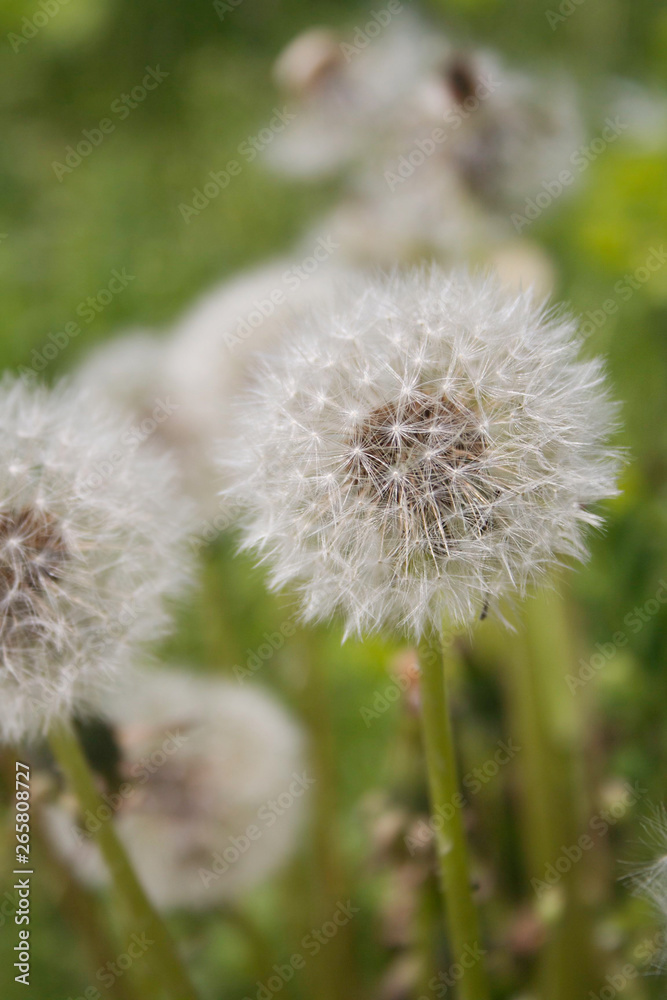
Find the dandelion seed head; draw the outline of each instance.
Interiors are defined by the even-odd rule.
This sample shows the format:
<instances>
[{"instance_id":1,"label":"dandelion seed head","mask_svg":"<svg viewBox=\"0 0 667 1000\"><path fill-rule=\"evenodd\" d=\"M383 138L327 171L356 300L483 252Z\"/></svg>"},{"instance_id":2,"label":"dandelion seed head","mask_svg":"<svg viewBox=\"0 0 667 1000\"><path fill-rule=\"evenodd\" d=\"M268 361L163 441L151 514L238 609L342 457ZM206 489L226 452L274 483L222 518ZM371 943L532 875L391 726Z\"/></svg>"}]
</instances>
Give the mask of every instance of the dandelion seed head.
<instances>
[{"instance_id":1,"label":"dandelion seed head","mask_svg":"<svg viewBox=\"0 0 667 1000\"><path fill-rule=\"evenodd\" d=\"M108 699L104 711L120 753L119 771L126 790L113 817L116 828L154 904L162 909L183 908L201 911L237 897L279 869L296 847L308 806L310 772L306 761L304 731L276 698L257 684L232 682L171 668L138 672L129 690L120 689ZM108 875L93 837L83 837L64 798L47 810L48 831L55 846L84 883L103 885ZM256 825L260 835L247 840L247 830ZM235 847L245 838L247 849Z\"/></svg>"},{"instance_id":2,"label":"dandelion seed head","mask_svg":"<svg viewBox=\"0 0 667 1000\"><path fill-rule=\"evenodd\" d=\"M349 633L391 628L418 637L426 626L469 623L508 592L522 593L553 564L565 557L585 558L585 529L600 522L589 506L614 494L618 455L607 444L615 409L608 400L599 361L579 358L574 322L535 303L529 293L512 295L490 277L446 276L435 268L382 277L339 300L336 310L315 312L292 332L280 355L267 360L254 392L239 414L238 431L228 462L235 483L230 492L245 510L245 545L257 547L270 567L273 586L293 585L302 593L305 618L318 619L341 613Z\"/></svg>"},{"instance_id":3,"label":"dandelion seed head","mask_svg":"<svg viewBox=\"0 0 667 1000\"><path fill-rule=\"evenodd\" d=\"M189 575L189 557L183 546L189 516L173 489L171 465L166 459L147 453L139 461L133 448L124 446L112 417L99 411L88 397L61 387L51 392L6 377L0 384L0 467L5 470L0 481L0 740L15 740L36 735L53 721L94 704L143 643L159 635L168 620L162 598L178 594Z\"/></svg>"}]
</instances>

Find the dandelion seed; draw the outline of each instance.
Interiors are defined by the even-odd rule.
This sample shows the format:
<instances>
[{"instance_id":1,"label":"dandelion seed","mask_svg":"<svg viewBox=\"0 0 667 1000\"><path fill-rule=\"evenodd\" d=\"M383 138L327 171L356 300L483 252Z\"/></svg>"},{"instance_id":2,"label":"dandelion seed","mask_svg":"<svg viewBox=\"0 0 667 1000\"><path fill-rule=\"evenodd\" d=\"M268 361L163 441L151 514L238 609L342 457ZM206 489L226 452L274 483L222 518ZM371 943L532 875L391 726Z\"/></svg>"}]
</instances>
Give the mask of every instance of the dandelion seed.
<instances>
[{"instance_id":1,"label":"dandelion seed","mask_svg":"<svg viewBox=\"0 0 667 1000\"><path fill-rule=\"evenodd\" d=\"M616 493L617 453L607 445L616 410L607 397L600 361L579 358L575 322L535 304L529 294L512 295L491 278L444 275L436 268L378 279L360 295L351 292L335 311L318 311L296 328L279 356L269 361L240 415L237 435L227 463L235 480L230 494L246 509L244 545L257 548L271 568L273 586L295 586L302 596L305 619L322 619L340 612L350 634L389 628L419 637L427 626L464 625L484 615L508 592L522 593L563 557L585 558L585 530L601 522L590 506Z\"/></svg>"}]
</instances>

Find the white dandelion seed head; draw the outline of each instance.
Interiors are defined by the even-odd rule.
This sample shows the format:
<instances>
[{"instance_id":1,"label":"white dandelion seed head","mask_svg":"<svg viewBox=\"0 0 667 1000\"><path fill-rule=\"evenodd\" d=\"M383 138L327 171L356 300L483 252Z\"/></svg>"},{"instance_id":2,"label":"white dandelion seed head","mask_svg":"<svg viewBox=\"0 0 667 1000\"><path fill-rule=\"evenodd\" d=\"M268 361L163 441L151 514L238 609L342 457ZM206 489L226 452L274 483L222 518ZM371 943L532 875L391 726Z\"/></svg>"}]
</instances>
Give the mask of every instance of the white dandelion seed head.
<instances>
[{"instance_id":1,"label":"white dandelion seed head","mask_svg":"<svg viewBox=\"0 0 667 1000\"><path fill-rule=\"evenodd\" d=\"M168 621L163 599L179 594L189 575L189 558L185 544L189 515L173 486L172 464L163 456L141 453L121 441L117 424L86 395L59 387L52 391L6 377L0 384L0 700L0 740L31 738L55 720L92 706L144 643L160 635Z\"/></svg>"},{"instance_id":2,"label":"white dandelion seed head","mask_svg":"<svg viewBox=\"0 0 667 1000\"><path fill-rule=\"evenodd\" d=\"M313 313L292 335L279 357L268 360L239 416L237 435L228 462L235 479L230 493L244 510L244 544L258 549L271 568L272 585L296 587L302 594L305 618L319 619L342 613L348 634L392 628L418 637L426 627L468 623L507 592L522 593L560 557L585 557L585 529L601 521L590 505L615 494L617 455L606 443L616 410L608 400L600 361L579 359L575 323L535 304L530 294L511 294L492 277L447 276L435 267L379 278L332 310Z\"/></svg>"},{"instance_id":3,"label":"white dandelion seed head","mask_svg":"<svg viewBox=\"0 0 667 1000\"><path fill-rule=\"evenodd\" d=\"M125 694L117 693L104 709L121 750L121 777L128 783L113 820L153 902L161 908L207 909L234 898L265 879L286 861L297 845L308 806L310 773L305 760L305 735L298 724L269 692L251 684L244 685L170 669L143 673ZM99 886L107 878L94 838L72 833L73 819L65 801L49 809L49 829L54 842L83 881ZM253 840L246 837L251 826L260 832Z\"/></svg>"}]
</instances>

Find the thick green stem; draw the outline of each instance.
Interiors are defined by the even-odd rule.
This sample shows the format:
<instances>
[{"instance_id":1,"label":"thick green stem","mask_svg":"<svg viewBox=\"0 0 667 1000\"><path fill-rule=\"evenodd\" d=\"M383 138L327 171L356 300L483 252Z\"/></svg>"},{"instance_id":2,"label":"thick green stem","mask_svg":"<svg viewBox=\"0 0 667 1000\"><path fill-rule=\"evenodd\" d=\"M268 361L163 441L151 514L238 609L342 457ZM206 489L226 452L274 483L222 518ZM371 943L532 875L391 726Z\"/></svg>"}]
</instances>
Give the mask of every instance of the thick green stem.
<instances>
[{"instance_id":1,"label":"thick green stem","mask_svg":"<svg viewBox=\"0 0 667 1000\"><path fill-rule=\"evenodd\" d=\"M332 692L328 683L327 666L320 649L315 646L313 632L303 632L301 650L303 659L304 679L302 698L304 715L311 734L313 766L316 782L313 792L313 842L315 867L311 877L313 916L318 926L331 919L340 902L346 900L350 894L349 880L340 846L338 798L337 748L332 717ZM349 1000L359 995L350 926L341 926L335 936L312 964L314 987L319 1000L335 1000L342 995Z\"/></svg>"},{"instance_id":2,"label":"thick green stem","mask_svg":"<svg viewBox=\"0 0 667 1000\"><path fill-rule=\"evenodd\" d=\"M161 918L147 897L135 873L111 820L101 824L96 836L113 881L113 885L125 911L126 930L145 935L150 944L146 952L146 961L152 965L155 985L161 985L163 995L174 1000L196 1000L196 994L179 959L174 943ZM72 729L67 724L54 727L49 736L50 745L58 763L77 795L81 806L95 815L102 804L85 756Z\"/></svg>"},{"instance_id":3,"label":"thick green stem","mask_svg":"<svg viewBox=\"0 0 667 1000\"><path fill-rule=\"evenodd\" d=\"M439 868L446 909L448 934L453 962L461 965L466 970L459 984L460 1000L488 1000L489 990L483 955L482 940L477 909L473 900L467 847L462 814L462 800L458 783L455 754L448 702L442 643L439 636L432 636L422 642L420 649L422 718L431 800L432 814L437 817L436 832Z\"/></svg>"}]
</instances>

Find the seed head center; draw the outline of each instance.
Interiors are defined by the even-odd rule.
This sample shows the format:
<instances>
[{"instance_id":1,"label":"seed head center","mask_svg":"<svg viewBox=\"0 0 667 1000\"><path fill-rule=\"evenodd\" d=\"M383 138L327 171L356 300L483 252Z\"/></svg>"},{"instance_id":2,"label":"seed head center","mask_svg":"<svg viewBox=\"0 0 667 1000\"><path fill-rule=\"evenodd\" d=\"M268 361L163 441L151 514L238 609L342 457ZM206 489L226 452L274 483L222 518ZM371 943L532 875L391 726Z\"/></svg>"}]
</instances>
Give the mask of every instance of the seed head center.
<instances>
[{"instance_id":1,"label":"seed head center","mask_svg":"<svg viewBox=\"0 0 667 1000\"><path fill-rule=\"evenodd\" d=\"M480 530L480 524L487 525L489 492L480 486L480 469L487 442L478 416L443 397L419 392L397 403L389 403L372 410L357 427L348 444L347 475L360 496L371 501L386 518L396 515L403 535L420 536L432 548L455 536L472 523Z\"/></svg>"}]
</instances>

